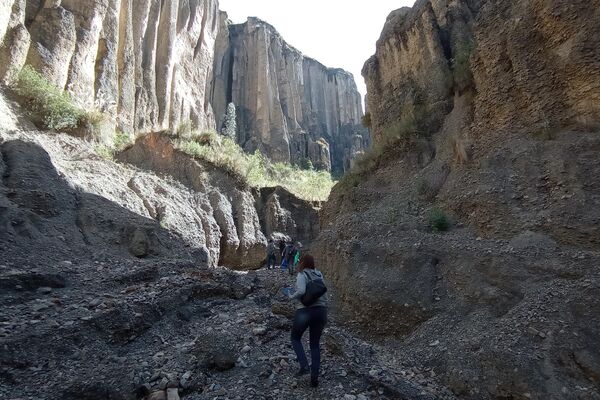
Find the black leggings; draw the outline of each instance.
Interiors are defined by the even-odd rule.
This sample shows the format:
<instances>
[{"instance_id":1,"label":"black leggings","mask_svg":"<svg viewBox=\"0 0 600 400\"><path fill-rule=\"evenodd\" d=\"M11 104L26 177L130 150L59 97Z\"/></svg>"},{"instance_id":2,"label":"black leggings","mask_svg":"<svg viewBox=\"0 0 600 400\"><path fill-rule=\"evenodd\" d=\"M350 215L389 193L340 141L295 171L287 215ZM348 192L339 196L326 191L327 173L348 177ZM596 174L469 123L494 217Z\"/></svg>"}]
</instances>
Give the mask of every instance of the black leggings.
<instances>
[{"instance_id":1,"label":"black leggings","mask_svg":"<svg viewBox=\"0 0 600 400\"><path fill-rule=\"evenodd\" d=\"M298 309L296 312L291 332L291 342L301 368L308 369L308 363L304 349L301 341L303 333L309 328L309 338L311 354L311 376L316 378L319 374L320 362L320 339L327 321L327 308L322 306Z\"/></svg>"}]
</instances>

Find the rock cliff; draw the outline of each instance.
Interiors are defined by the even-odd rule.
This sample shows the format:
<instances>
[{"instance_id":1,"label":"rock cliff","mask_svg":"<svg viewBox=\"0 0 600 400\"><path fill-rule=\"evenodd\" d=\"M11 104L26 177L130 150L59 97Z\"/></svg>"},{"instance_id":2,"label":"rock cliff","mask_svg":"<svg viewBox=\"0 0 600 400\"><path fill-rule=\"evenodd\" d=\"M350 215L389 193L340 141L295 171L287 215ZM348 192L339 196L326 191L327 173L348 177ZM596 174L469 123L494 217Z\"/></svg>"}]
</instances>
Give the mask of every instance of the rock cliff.
<instances>
[{"instance_id":1,"label":"rock cliff","mask_svg":"<svg viewBox=\"0 0 600 400\"><path fill-rule=\"evenodd\" d=\"M468 399L599 398L600 356L596 344L600 331L599 275L596 266L600 261L600 187L597 183L600 176L600 38L596 28L600 23L600 1L547 1L421 0L411 9L399 9L389 16L375 53L363 69L368 89L368 106L379 154L335 188L321 215L322 228L318 251L327 276L332 278L342 315L372 336L384 336L397 356L427 365L458 397ZM438 232L448 221L451 225L449 232Z\"/></svg>"},{"instance_id":2,"label":"rock cliff","mask_svg":"<svg viewBox=\"0 0 600 400\"><path fill-rule=\"evenodd\" d=\"M361 126L362 102L352 75L343 70L327 68L315 60L307 57L285 42L272 26L256 18L249 18L247 22L239 25L230 25L224 12L221 16L221 29L217 38L213 84L211 97L216 119L219 126L223 123L227 105L232 102L237 108L238 131L237 136L238 142L248 151L260 150L274 160L296 163L310 160L315 167L340 172L349 169L351 161L356 155L369 145L369 132Z\"/></svg>"},{"instance_id":3,"label":"rock cliff","mask_svg":"<svg viewBox=\"0 0 600 400\"><path fill-rule=\"evenodd\" d=\"M171 203L167 200L174 195L162 195L162 190L151 189L158 187L150 182L130 182L129 187L142 197L151 216L159 221L162 225L181 233L185 237L192 235L206 236L198 242L207 247L213 263L237 269L254 269L260 267L266 253L266 238L287 236L302 242L310 242L317 236L319 223L316 208L310 203L296 197L282 188L273 188L258 190L247 187L228 172L211 164L192 157L175 148L166 136L159 134L149 134L137 141L135 145L119 154L118 160L155 173L172 177L193 192L195 199L190 203L198 217L186 211L186 202L176 201Z\"/></svg>"},{"instance_id":4,"label":"rock cliff","mask_svg":"<svg viewBox=\"0 0 600 400\"><path fill-rule=\"evenodd\" d=\"M3 154L10 168L19 168L24 175L27 163L31 163L36 187L43 186L43 181L53 182L60 176L61 187L55 189L39 187L35 195L39 197L36 212L50 220L40 219L19 209L20 204L31 200L30 195L21 193L20 184L7 182L8 188L15 186L15 195L5 200L0 220L5 238L17 237L24 246L33 246L37 241L55 243L55 235L62 235L66 242L89 246L122 255L127 254L137 257L158 257L172 251L179 251L198 264L213 267L218 265L244 270L260 268L265 258L267 237L290 237L309 244L318 232L317 211L313 204L299 199L281 188L260 191L249 188L221 168L190 156L175 148L168 136L156 133L145 135L115 158L121 163L101 159L94 152L94 147L84 141L61 134L53 135L37 131L31 125L18 120L0 93L0 111L8 115L0 121L0 139L11 143ZM75 219L80 234L67 227ZM38 176L45 167L55 172ZM35 153L27 158L27 149Z\"/></svg>"},{"instance_id":5,"label":"rock cliff","mask_svg":"<svg viewBox=\"0 0 600 400\"><path fill-rule=\"evenodd\" d=\"M7 24L1 23L0 37L4 37L0 51L0 77L5 83L26 63L31 64L59 87L67 90L79 104L88 109L95 108L115 117L116 128L129 133L140 133L176 127L182 122L191 121L202 129L214 128L214 118L205 94L212 70L215 37L218 31L218 0L179 0L166 2L155 0L63 0L5 0L0 5L0 14Z\"/></svg>"},{"instance_id":6,"label":"rock cliff","mask_svg":"<svg viewBox=\"0 0 600 400\"><path fill-rule=\"evenodd\" d=\"M595 125L600 111L598 72L598 62L595 49L599 41L593 27L598 15L597 2L576 2L569 8L561 0L543 3L536 1L521 1L514 4L480 0L458 1L421 1L413 7L396 10L389 16L377 46L377 52L365 65L363 71L368 91L368 107L371 113L375 138L394 128L399 119L414 118L426 134L438 131L445 118L456 107L455 95L475 93L470 106L470 131L487 135L507 129L559 128L569 125Z\"/></svg>"},{"instance_id":7,"label":"rock cliff","mask_svg":"<svg viewBox=\"0 0 600 400\"><path fill-rule=\"evenodd\" d=\"M181 125L191 124L201 130L221 128L228 103L233 102L238 108L238 141L249 151L260 150L274 160L303 164L310 160L316 168L342 172L349 168L352 159L369 144L369 132L360 125L362 105L353 77L343 70L327 68L288 45L270 25L253 18L243 25L229 25L226 14L218 12L218 0L137 1L129 0L4 0L0 5L0 81L9 83L24 64L30 64L57 86L68 91L82 107L101 111L111 116L117 129L130 134L144 133L166 129L176 130ZM216 108L217 126L212 107Z\"/></svg>"}]
</instances>

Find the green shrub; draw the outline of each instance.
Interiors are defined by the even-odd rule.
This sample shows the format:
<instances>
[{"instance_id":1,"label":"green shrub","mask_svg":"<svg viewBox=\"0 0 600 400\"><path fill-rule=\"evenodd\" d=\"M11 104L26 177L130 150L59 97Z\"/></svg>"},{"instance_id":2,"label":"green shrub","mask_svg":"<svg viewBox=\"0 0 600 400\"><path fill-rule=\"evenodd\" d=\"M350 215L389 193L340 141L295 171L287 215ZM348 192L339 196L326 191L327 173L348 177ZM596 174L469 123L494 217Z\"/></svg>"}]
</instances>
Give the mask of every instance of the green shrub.
<instances>
[{"instance_id":1,"label":"green shrub","mask_svg":"<svg viewBox=\"0 0 600 400\"><path fill-rule=\"evenodd\" d=\"M311 160L308 158L301 158L298 163L298 165L301 169L306 170L310 170L314 169L314 167Z\"/></svg>"},{"instance_id":2,"label":"green shrub","mask_svg":"<svg viewBox=\"0 0 600 400\"><path fill-rule=\"evenodd\" d=\"M23 98L26 106L32 118L42 125L43 128L52 130L75 129L79 126L86 115L85 111L74 104L69 94L59 89L48 81L48 80L30 66L26 65L19 74L14 88L17 94Z\"/></svg>"},{"instance_id":3,"label":"green shrub","mask_svg":"<svg viewBox=\"0 0 600 400\"><path fill-rule=\"evenodd\" d=\"M450 227L450 221L448 217L444 211L440 209L433 209L429 214L429 225L431 229L435 232L440 232L447 231Z\"/></svg>"},{"instance_id":4,"label":"green shrub","mask_svg":"<svg viewBox=\"0 0 600 400\"><path fill-rule=\"evenodd\" d=\"M114 149L117 151L121 151L128 147L128 146L132 144L132 141L130 135L121 131L116 131L114 137Z\"/></svg>"},{"instance_id":5,"label":"green shrub","mask_svg":"<svg viewBox=\"0 0 600 400\"><path fill-rule=\"evenodd\" d=\"M94 145L94 150L97 155L104 159L109 160L113 160L115 156L115 153L122 151L133 143L129 135L120 131L115 132L112 145L108 145L100 143Z\"/></svg>"},{"instance_id":6,"label":"green shrub","mask_svg":"<svg viewBox=\"0 0 600 400\"><path fill-rule=\"evenodd\" d=\"M420 116L421 108L415 107L407 113L405 117L394 123L387 126L382 132L380 136L370 149L361 156L356 159L353 170L354 174L363 175L377 169L383 161L387 160L390 156L403 149L417 138L421 136L421 133L417 126L417 115Z\"/></svg>"},{"instance_id":7,"label":"green shrub","mask_svg":"<svg viewBox=\"0 0 600 400\"><path fill-rule=\"evenodd\" d=\"M229 103L227 107L226 112L225 119L223 127L222 134L234 140L237 135L237 124L236 107L234 103Z\"/></svg>"},{"instance_id":8,"label":"green shrub","mask_svg":"<svg viewBox=\"0 0 600 400\"><path fill-rule=\"evenodd\" d=\"M267 187L282 186L300 198L312 201L323 201L327 199L335 182L327 171L317 171L313 169L303 169L298 166L293 166L286 163L274 163L269 160L258 151L253 154L248 154L232 139L213 132L201 132L193 135L191 139L178 141L177 145L180 149L188 154L216 165L226 170L249 186L258 188Z\"/></svg>"},{"instance_id":9,"label":"green shrub","mask_svg":"<svg viewBox=\"0 0 600 400\"><path fill-rule=\"evenodd\" d=\"M97 155L106 160L113 160L114 158L114 149L108 146L100 144L96 144L94 147L94 150Z\"/></svg>"}]
</instances>

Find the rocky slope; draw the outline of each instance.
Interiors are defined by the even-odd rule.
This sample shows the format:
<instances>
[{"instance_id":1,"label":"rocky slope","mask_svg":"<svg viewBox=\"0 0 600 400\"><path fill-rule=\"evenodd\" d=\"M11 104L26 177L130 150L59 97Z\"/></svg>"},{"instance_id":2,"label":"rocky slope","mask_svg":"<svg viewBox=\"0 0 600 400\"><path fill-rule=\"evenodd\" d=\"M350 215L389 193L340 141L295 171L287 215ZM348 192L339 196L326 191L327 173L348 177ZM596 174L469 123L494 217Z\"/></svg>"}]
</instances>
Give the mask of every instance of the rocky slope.
<instances>
[{"instance_id":1,"label":"rocky slope","mask_svg":"<svg viewBox=\"0 0 600 400\"><path fill-rule=\"evenodd\" d=\"M139 167L99 158L87 142L64 135L38 131L0 95L0 398L36 400L133 399L159 400L232 398L281 399L450 399L455 398L433 380L430 371L396 360L384 350L352 335L332 320L325 334L321 387L313 390L306 380L293 377L296 367L288 337L294 306L282 296L281 287L293 285L293 278L279 271L237 272L213 265L218 258L235 263L230 267L241 268L250 264L256 247L265 245L259 225L282 232L307 222L316 218L299 200L279 188L263 189L258 195L242 187L225 173L176 151L163 136L150 134L118 157Z\"/></svg>"},{"instance_id":2,"label":"rocky slope","mask_svg":"<svg viewBox=\"0 0 600 400\"><path fill-rule=\"evenodd\" d=\"M164 253L162 246L171 247L162 236L169 231L177 235L197 263L210 266L225 265L235 269L257 269L265 259L266 237L288 237L308 243L316 236L318 229L317 211L312 204L297 198L281 188L259 191L248 188L220 168L192 157L174 148L169 137L159 134L150 134L141 138L131 147L117 156L118 163L97 157L91 144L65 135L45 134L19 122L8 103L0 96L5 114L0 129L0 138L6 141L22 140L25 147L37 147L46 169L56 171L47 181L53 181L58 176L66 177L65 188L73 186L83 193L90 193L89 202L81 199L76 191L64 189L67 193L37 190L41 207L40 213L70 220L67 214L77 220L85 244L112 247L115 253L129 252L138 257ZM37 227L38 220L33 216L20 216L16 224L10 211L3 218L7 237L22 236L26 246L33 246L41 237L56 241L56 235ZM133 216L139 216L140 225L123 218L103 218L103 204L120 204ZM28 161L19 155L29 150L15 150L16 162L23 163L23 169ZM62 198L74 198L70 206L62 205ZM64 242L70 243L81 238L72 239L63 236ZM4 153L6 161L12 157L12 152Z\"/></svg>"},{"instance_id":3,"label":"rocky slope","mask_svg":"<svg viewBox=\"0 0 600 400\"><path fill-rule=\"evenodd\" d=\"M390 342L397 356L424 363L459 397L471 399L600 399L600 355L596 341L600 334L599 271L600 171L599 100L600 92L600 39L595 28L600 22L599 1L418 1L414 8L392 12L372 57L364 67L375 142L388 145L379 157L336 188L323 210L319 252L338 293L340 313L367 333ZM452 221L450 232L434 233L430 210L440 207Z\"/></svg>"},{"instance_id":4,"label":"rocky slope","mask_svg":"<svg viewBox=\"0 0 600 400\"><path fill-rule=\"evenodd\" d=\"M232 102L237 106L238 132L238 142L249 151L260 150L274 160L297 163L308 158L316 168L342 172L349 169L352 159L369 145L369 132L361 126L362 102L352 75L343 70L327 68L315 60L307 57L285 42L273 26L256 18L249 18L247 22L239 25L230 25L225 14L221 14L222 27L217 38L215 59L214 82L211 96L217 122L223 124L227 105Z\"/></svg>"}]
</instances>

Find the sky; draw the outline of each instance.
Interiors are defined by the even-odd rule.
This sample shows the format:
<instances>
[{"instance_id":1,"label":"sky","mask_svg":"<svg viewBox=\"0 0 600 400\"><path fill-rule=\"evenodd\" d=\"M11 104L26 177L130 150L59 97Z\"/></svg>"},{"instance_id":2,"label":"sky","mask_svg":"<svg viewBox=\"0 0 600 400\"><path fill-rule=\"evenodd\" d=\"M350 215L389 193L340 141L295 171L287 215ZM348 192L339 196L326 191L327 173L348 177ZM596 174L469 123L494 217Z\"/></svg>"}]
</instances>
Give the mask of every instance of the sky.
<instances>
[{"instance_id":1,"label":"sky","mask_svg":"<svg viewBox=\"0 0 600 400\"><path fill-rule=\"evenodd\" d=\"M379 37L388 14L393 10L414 4L414 0L372 0L368 1L346 0L219 0L221 10L226 11L233 23L242 23L250 16L255 16L273 25L287 42L299 50L305 55L314 58L329 67L343 68L353 74L359 90L364 97L366 89L361 73L364 62L375 53L375 43Z\"/></svg>"}]
</instances>

